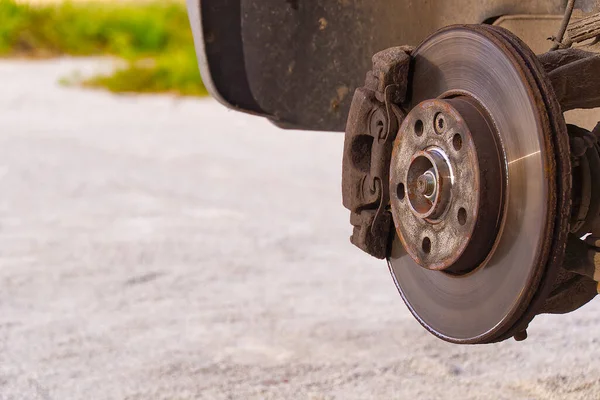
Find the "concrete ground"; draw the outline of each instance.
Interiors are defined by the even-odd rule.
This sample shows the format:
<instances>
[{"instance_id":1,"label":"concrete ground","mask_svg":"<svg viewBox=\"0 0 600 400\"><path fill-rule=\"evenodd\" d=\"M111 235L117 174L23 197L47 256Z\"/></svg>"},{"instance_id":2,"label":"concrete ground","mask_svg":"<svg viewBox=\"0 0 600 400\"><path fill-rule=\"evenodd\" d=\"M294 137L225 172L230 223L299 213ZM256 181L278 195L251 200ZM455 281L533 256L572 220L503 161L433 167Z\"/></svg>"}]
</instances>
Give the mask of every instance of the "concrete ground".
<instances>
[{"instance_id":1,"label":"concrete ground","mask_svg":"<svg viewBox=\"0 0 600 400\"><path fill-rule=\"evenodd\" d=\"M397 293L384 263L370 258L349 244L348 212L341 207L340 164L343 138L341 134L281 131L262 119L228 111L210 99L180 99L167 96L123 96L60 86L57 80L77 69L87 73L99 67L100 61L68 59L42 62L0 61L0 399L83 399L445 399L600 399L600 302L593 302L571 315L537 317L526 341L483 346L452 346L429 335L410 315Z\"/></svg>"}]
</instances>

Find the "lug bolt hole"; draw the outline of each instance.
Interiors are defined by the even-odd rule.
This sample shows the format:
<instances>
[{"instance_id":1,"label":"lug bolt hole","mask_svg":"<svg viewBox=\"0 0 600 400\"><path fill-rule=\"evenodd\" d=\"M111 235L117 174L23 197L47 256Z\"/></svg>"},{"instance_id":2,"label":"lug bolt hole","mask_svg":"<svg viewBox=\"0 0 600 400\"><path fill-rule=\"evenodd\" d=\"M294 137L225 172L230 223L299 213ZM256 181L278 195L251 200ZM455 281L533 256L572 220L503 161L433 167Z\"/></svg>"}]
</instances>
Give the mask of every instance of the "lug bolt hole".
<instances>
[{"instance_id":1,"label":"lug bolt hole","mask_svg":"<svg viewBox=\"0 0 600 400\"><path fill-rule=\"evenodd\" d=\"M434 127L436 132L440 134L444 133L446 127L444 115L442 113L438 113L435 117Z\"/></svg>"},{"instance_id":2,"label":"lug bolt hole","mask_svg":"<svg viewBox=\"0 0 600 400\"><path fill-rule=\"evenodd\" d=\"M415 132L418 137L422 136L424 129L424 125L422 121L421 120L417 120L414 127Z\"/></svg>"},{"instance_id":3,"label":"lug bolt hole","mask_svg":"<svg viewBox=\"0 0 600 400\"><path fill-rule=\"evenodd\" d=\"M465 208L460 208L458 211L457 218L460 225L465 225L467 220L467 213Z\"/></svg>"},{"instance_id":4,"label":"lug bolt hole","mask_svg":"<svg viewBox=\"0 0 600 400\"><path fill-rule=\"evenodd\" d=\"M405 187L403 183L399 183L397 186L397 196L399 200L403 200L405 196Z\"/></svg>"},{"instance_id":5,"label":"lug bolt hole","mask_svg":"<svg viewBox=\"0 0 600 400\"><path fill-rule=\"evenodd\" d=\"M422 249L424 253L429 254L431 250L431 240L427 237L425 237L422 242Z\"/></svg>"},{"instance_id":6,"label":"lug bolt hole","mask_svg":"<svg viewBox=\"0 0 600 400\"><path fill-rule=\"evenodd\" d=\"M460 134L455 134L452 141L454 149L457 151L461 150L463 144L462 142L462 138Z\"/></svg>"}]
</instances>

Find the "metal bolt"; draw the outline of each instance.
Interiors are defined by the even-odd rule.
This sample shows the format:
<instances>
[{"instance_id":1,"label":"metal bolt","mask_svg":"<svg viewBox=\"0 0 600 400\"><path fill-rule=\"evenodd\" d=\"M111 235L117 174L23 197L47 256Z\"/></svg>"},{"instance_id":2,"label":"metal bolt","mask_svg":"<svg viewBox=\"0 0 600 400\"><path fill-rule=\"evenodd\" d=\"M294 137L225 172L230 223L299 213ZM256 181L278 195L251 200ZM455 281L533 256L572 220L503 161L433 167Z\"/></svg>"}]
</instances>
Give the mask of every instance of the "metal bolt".
<instances>
[{"instance_id":1,"label":"metal bolt","mask_svg":"<svg viewBox=\"0 0 600 400\"><path fill-rule=\"evenodd\" d=\"M408 169L406 176L406 192L412 212L419 218L429 218L433 219L438 218L445 209L448 203L449 198L450 182L444 184L445 177L450 175L448 166L443 155L443 151L436 147L432 147L427 150L418 152L414 155Z\"/></svg>"},{"instance_id":2,"label":"metal bolt","mask_svg":"<svg viewBox=\"0 0 600 400\"><path fill-rule=\"evenodd\" d=\"M431 196L435 193L436 189L437 183L434 173L430 170L428 170L417 178L417 189L419 193L427 197Z\"/></svg>"},{"instance_id":3,"label":"metal bolt","mask_svg":"<svg viewBox=\"0 0 600 400\"><path fill-rule=\"evenodd\" d=\"M514 339L517 341L523 341L527 339L528 335L527 330L525 329L519 332L518 332L514 335Z\"/></svg>"}]
</instances>

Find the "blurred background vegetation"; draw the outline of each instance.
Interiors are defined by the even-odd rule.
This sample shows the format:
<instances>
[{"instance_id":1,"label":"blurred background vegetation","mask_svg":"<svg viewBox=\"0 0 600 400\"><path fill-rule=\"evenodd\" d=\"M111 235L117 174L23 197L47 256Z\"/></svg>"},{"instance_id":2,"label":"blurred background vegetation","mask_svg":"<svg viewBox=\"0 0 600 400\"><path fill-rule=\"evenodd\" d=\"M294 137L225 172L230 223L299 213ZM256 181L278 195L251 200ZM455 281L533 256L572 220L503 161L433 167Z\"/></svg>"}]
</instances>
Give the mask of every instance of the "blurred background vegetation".
<instances>
[{"instance_id":1,"label":"blurred background vegetation","mask_svg":"<svg viewBox=\"0 0 600 400\"><path fill-rule=\"evenodd\" d=\"M201 81L185 4L176 0L126 1L96 0L81 2L40 2L32 4L10 0L0 0L0 57L21 57L44 58L64 55L83 56L111 55L125 60L124 67L116 69L112 75L91 77L82 83L88 86L105 87L114 92L169 92L185 95L205 95L206 91Z\"/></svg>"}]
</instances>

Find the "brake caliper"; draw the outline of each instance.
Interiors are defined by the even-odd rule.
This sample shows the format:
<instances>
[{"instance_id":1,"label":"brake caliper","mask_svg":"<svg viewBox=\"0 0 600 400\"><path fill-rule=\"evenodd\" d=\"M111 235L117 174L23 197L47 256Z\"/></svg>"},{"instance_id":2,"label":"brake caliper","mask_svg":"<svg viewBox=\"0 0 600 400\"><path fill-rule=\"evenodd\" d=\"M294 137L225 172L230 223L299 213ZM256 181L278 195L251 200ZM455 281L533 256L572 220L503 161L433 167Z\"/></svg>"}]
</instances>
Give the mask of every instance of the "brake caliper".
<instances>
[{"instance_id":1,"label":"brake caliper","mask_svg":"<svg viewBox=\"0 0 600 400\"><path fill-rule=\"evenodd\" d=\"M350 221L354 228L351 238L352 243L374 257L381 259L386 258L393 222L389 204L389 173L393 143L399 128L406 114L401 106L406 100L411 59L410 54L412 48L404 46L390 48L373 55L373 70L367 73L365 86L357 89L352 102L346 128L343 160L342 185L343 205L351 211Z\"/></svg>"}]
</instances>

